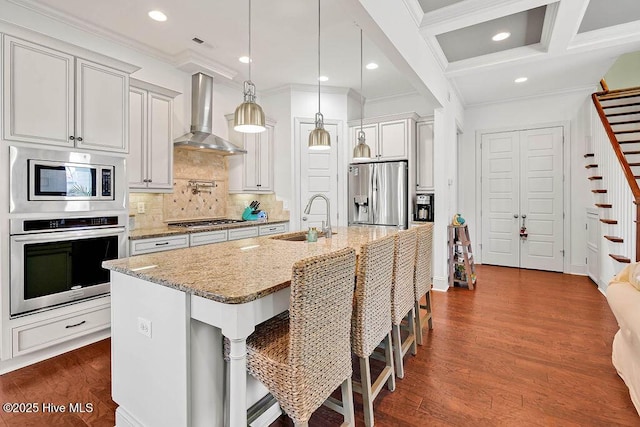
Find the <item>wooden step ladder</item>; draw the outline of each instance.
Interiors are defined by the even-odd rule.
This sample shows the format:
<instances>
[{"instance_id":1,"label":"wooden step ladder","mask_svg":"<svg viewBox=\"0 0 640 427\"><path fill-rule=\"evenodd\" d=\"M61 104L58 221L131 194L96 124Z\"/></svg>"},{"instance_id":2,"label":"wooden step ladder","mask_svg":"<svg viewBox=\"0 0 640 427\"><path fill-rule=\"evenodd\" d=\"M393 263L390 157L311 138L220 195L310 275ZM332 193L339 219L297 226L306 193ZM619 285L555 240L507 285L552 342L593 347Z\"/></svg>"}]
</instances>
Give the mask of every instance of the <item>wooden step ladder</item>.
<instances>
[{"instance_id":1,"label":"wooden step ladder","mask_svg":"<svg viewBox=\"0 0 640 427\"><path fill-rule=\"evenodd\" d=\"M448 225L448 257L449 279L449 287L453 287L457 284L466 285L469 290L473 290L476 282L475 264L472 251L467 224L457 226L455 225Z\"/></svg>"}]
</instances>

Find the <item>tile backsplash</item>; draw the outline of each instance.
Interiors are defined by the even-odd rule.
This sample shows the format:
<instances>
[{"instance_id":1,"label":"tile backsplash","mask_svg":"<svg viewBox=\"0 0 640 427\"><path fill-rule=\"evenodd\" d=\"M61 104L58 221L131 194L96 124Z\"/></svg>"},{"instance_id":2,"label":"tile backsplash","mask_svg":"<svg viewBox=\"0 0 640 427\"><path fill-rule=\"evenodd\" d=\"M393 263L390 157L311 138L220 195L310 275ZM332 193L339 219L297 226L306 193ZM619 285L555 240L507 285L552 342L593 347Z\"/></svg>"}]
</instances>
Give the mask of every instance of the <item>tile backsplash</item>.
<instances>
[{"instance_id":1,"label":"tile backsplash","mask_svg":"<svg viewBox=\"0 0 640 427\"><path fill-rule=\"evenodd\" d=\"M256 200L261 203L260 208L268 213L270 219L289 219L289 212L284 210L282 202L277 200L274 194L227 194L228 188L228 171L225 157L211 152L181 149L174 149L174 169L173 192L161 194L149 193L130 193L130 215L135 215L135 225L136 229L161 227L170 221L176 221L222 217L226 217L240 219L244 209L251 201ZM215 182L215 187L201 187L198 192L193 193L194 188L189 181ZM145 213L138 213L138 204L143 202Z\"/></svg>"}]
</instances>

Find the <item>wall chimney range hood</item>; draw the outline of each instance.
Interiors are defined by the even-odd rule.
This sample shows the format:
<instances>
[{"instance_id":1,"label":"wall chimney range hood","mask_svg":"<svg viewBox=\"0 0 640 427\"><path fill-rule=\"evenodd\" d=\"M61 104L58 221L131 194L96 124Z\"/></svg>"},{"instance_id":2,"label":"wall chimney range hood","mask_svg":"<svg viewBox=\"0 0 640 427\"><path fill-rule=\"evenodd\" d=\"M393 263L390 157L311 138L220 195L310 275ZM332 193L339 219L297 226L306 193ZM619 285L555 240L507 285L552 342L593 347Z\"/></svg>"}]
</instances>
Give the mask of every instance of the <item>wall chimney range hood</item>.
<instances>
[{"instance_id":1,"label":"wall chimney range hood","mask_svg":"<svg viewBox=\"0 0 640 427\"><path fill-rule=\"evenodd\" d=\"M212 124L213 100L212 102L213 77L201 73L197 73L192 76L192 111L190 132L174 140L174 146L180 148L214 151L222 155L244 154L248 151L239 148L230 142L212 133Z\"/></svg>"}]
</instances>

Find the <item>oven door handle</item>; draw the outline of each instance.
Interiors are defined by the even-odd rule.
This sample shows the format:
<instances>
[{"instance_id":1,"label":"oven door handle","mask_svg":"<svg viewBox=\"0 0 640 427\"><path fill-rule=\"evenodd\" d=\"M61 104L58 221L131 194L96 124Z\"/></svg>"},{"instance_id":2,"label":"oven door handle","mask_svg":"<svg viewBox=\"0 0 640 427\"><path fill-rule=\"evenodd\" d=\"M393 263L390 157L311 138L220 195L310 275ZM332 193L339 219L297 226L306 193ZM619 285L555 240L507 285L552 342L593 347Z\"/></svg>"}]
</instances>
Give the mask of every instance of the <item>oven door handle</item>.
<instances>
[{"instance_id":1,"label":"oven door handle","mask_svg":"<svg viewBox=\"0 0 640 427\"><path fill-rule=\"evenodd\" d=\"M125 227L112 227L110 228L72 231L54 232L49 232L34 234L10 236L14 242L25 242L29 243L36 242L48 242L66 240L75 240L83 238L99 237L113 235L117 235L125 232Z\"/></svg>"}]
</instances>

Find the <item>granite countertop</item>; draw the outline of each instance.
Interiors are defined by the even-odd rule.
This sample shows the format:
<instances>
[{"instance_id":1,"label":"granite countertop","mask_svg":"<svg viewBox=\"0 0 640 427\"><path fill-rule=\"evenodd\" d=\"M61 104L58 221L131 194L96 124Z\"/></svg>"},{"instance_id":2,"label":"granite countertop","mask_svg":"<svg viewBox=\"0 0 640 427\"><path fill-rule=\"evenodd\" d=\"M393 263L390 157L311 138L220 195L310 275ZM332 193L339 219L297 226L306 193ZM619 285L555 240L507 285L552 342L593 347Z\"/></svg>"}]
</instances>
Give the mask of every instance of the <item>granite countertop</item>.
<instances>
[{"instance_id":1,"label":"granite countertop","mask_svg":"<svg viewBox=\"0 0 640 427\"><path fill-rule=\"evenodd\" d=\"M300 259L328 253L347 247L353 247L358 254L361 244L397 233L398 229L394 227L337 227L331 239L321 238L315 243L282 240L283 236L305 235L303 231L281 235L259 237L136 256L103 262L103 266L111 270L227 304L237 304L249 302L289 286L293 264Z\"/></svg>"},{"instance_id":2,"label":"granite countertop","mask_svg":"<svg viewBox=\"0 0 640 427\"><path fill-rule=\"evenodd\" d=\"M235 223L216 225L194 228L164 226L156 228L136 229L129 232L129 240L135 240L149 238L163 237L180 234L194 233L237 228L251 227L265 225L288 223L290 220L269 220L265 221L244 221Z\"/></svg>"}]
</instances>

